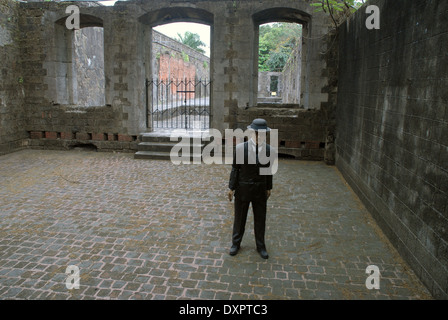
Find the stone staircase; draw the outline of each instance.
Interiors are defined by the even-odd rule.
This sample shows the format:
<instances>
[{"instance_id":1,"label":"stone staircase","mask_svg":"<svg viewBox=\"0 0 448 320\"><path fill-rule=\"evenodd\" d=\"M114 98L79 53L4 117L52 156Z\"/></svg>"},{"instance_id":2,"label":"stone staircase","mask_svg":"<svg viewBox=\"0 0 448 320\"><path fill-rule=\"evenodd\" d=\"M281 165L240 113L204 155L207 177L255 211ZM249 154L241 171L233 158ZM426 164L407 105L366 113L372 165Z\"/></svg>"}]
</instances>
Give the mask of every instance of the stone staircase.
<instances>
[{"instance_id":1,"label":"stone staircase","mask_svg":"<svg viewBox=\"0 0 448 320\"><path fill-rule=\"evenodd\" d=\"M205 145L203 142L197 143L197 139L192 139L195 137L200 137L201 132L195 131L187 131L183 130L175 133L179 137L177 141L170 141L170 137L173 131L164 131L145 133L141 133L141 142L138 144L137 151L134 156L134 159L144 159L167 160L171 160L170 153L173 147L176 146L181 147L189 144L190 148L190 161L195 162L201 162L202 158L202 151ZM186 142L186 137L188 137L188 141ZM196 152L200 150L200 153Z\"/></svg>"}]
</instances>

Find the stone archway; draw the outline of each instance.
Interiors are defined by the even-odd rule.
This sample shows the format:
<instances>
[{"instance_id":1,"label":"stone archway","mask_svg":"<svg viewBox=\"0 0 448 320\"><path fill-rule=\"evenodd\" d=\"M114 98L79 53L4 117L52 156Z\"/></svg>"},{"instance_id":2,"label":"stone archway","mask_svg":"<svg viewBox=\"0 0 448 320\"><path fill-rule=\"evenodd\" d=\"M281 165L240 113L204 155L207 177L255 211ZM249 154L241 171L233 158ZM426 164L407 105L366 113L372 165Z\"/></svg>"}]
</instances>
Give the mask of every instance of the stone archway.
<instances>
[{"instance_id":1,"label":"stone archway","mask_svg":"<svg viewBox=\"0 0 448 320\"><path fill-rule=\"evenodd\" d=\"M79 29L67 29L66 24L67 16L60 18L54 22L54 34L45 63L48 69L45 80L50 89L50 97L55 104L90 106L97 106L104 105L105 96L104 81L104 50L103 21L101 18L87 14L80 14ZM86 63L89 54L96 57L98 62L97 64L93 58L88 62L96 66L94 71L92 66L91 70L87 70ZM87 77L92 83L86 84L82 81ZM94 43L99 40L103 43ZM99 83L103 85L99 89ZM80 97L88 97L83 99Z\"/></svg>"},{"instance_id":2,"label":"stone archway","mask_svg":"<svg viewBox=\"0 0 448 320\"><path fill-rule=\"evenodd\" d=\"M149 12L139 17L138 21L143 25L146 31L145 38L145 67L146 79L151 79L147 83L154 85L155 71L153 47L151 43L153 36L153 27L166 24L178 22L188 22L204 24L210 26L211 52L209 70L209 79L195 81L198 79L175 79L167 84L157 82L157 86L161 85L169 91L174 90L181 90L193 92L199 88L204 88L199 90L209 92L208 97L209 104L206 108L201 101L197 107L193 101L193 107L188 111L200 114L205 113L208 118L206 126L201 121L200 128L208 128L211 122L211 118L213 114L213 105L211 105L213 90L213 84L210 79L213 72L213 33L214 15L208 11L203 9L186 7L171 7L169 8L163 8ZM195 128L195 126L187 125L187 112L177 106L171 106L175 117L179 121L177 114L184 114L182 122L175 121L179 127L190 128ZM151 119L150 103L148 102L146 106L147 110L147 126L150 131L154 130L154 119ZM155 100L148 97L152 95L154 90L147 88L147 101ZM185 93L185 103L187 100L187 96L193 95ZM173 127L173 120L169 127ZM185 125L182 124L185 119ZM189 100L197 100L194 98Z\"/></svg>"},{"instance_id":3,"label":"stone archway","mask_svg":"<svg viewBox=\"0 0 448 320\"><path fill-rule=\"evenodd\" d=\"M253 91L256 97L258 90L258 68L259 31L260 25L273 22L279 22L296 23L302 25L301 50L301 57L300 62L301 66L297 69L301 70L300 78L297 92L299 102L302 95L304 98L303 105L308 105L308 102L306 98L307 94L308 84L307 82L309 78L307 75L309 69L307 65L307 44L304 39L309 35L309 29L311 22L311 16L308 14L297 9L282 7L278 7L276 8L271 8L259 11L253 14L252 17L254 24L255 33L254 42L254 53Z\"/></svg>"}]
</instances>

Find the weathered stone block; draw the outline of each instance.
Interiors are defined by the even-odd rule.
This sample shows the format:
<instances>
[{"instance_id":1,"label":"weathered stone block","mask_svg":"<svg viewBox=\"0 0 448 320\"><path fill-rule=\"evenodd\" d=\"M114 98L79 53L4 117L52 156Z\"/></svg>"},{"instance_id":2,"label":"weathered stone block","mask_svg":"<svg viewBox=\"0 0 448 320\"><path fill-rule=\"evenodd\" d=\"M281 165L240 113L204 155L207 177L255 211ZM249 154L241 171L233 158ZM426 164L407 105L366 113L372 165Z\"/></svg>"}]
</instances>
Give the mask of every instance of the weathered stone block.
<instances>
[{"instance_id":1,"label":"weathered stone block","mask_svg":"<svg viewBox=\"0 0 448 320\"><path fill-rule=\"evenodd\" d=\"M128 84L126 83L115 83L114 86L114 90L119 91L127 91L128 89Z\"/></svg>"},{"instance_id":2,"label":"weathered stone block","mask_svg":"<svg viewBox=\"0 0 448 320\"><path fill-rule=\"evenodd\" d=\"M87 133L81 132L77 132L76 135L76 139L79 140L91 140L91 135Z\"/></svg>"}]
</instances>

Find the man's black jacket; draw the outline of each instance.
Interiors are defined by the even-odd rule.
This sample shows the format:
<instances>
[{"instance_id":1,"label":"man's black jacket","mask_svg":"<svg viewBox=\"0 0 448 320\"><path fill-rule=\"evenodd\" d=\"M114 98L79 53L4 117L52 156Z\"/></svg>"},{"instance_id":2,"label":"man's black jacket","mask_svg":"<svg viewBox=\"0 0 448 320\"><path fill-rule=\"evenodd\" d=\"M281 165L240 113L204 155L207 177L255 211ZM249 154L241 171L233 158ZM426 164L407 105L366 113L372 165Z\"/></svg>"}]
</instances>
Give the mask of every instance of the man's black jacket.
<instances>
[{"instance_id":1,"label":"man's black jacket","mask_svg":"<svg viewBox=\"0 0 448 320\"><path fill-rule=\"evenodd\" d=\"M248 141L243 143L238 144L234 154L232 168L229 183L229 187L231 190L235 190L239 187L244 186L243 190L253 190L253 188L246 189L251 185L258 186L256 189L260 190L260 187L265 190L272 190L272 175L260 175L260 168L268 168L271 163L261 164L259 155L265 154L268 159L271 153L271 147L265 143L261 146L261 151L255 150L257 151L252 150L251 146ZM242 152L244 149L244 161L237 161L242 159L237 158L237 153ZM242 162L244 163L237 163Z\"/></svg>"}]
</instances>

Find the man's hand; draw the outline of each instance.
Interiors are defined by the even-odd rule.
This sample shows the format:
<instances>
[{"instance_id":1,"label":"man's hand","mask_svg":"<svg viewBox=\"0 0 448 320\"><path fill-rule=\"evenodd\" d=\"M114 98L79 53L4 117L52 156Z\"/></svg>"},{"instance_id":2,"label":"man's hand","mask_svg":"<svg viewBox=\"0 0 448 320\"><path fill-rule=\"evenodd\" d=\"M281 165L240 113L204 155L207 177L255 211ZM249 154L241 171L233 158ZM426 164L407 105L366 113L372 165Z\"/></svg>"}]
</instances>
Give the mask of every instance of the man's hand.
<instances>
[{"instance_id":1,"label":"man's hand","mask_svg":"<svg viewBox=\"0 0 448 320\"><path fill-rule=\"evenodd\" d=\"M267 190L266 193L267 198L268 200L271 194L271 190Z\"/></svg>"},{"instance_id":2,"label":"man's hand","mask_svg":"<svg viewBox=\"0 0 448 320\"><path fill-rule=\"evenodd\" d=\"M233 190L229 190L228 194L228 198L230 202L231 202L235 191Z\"/></svg>"}]
</instances>

